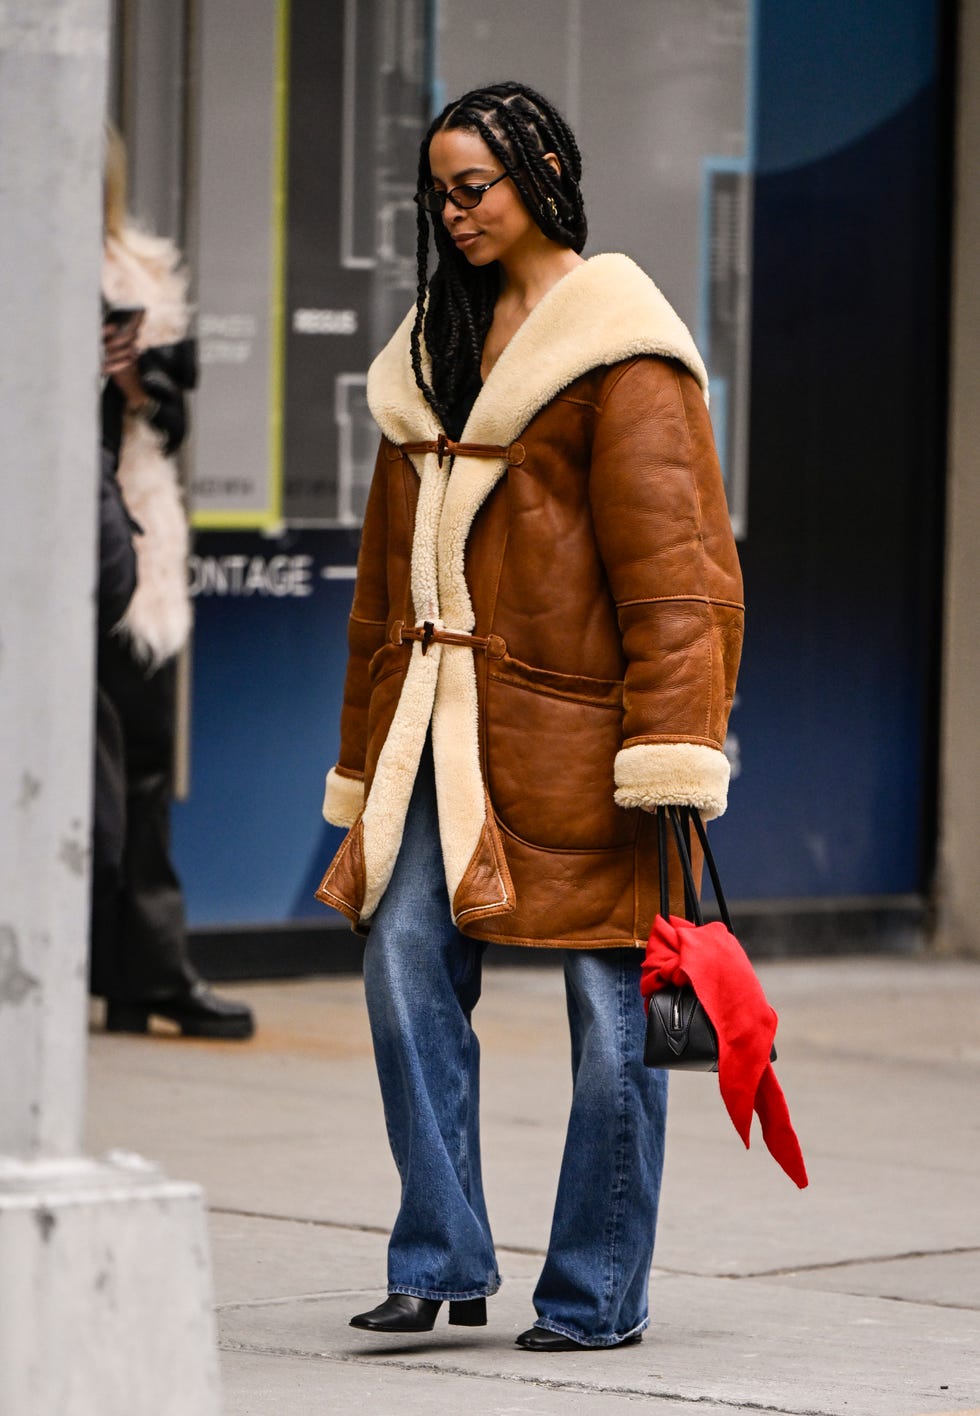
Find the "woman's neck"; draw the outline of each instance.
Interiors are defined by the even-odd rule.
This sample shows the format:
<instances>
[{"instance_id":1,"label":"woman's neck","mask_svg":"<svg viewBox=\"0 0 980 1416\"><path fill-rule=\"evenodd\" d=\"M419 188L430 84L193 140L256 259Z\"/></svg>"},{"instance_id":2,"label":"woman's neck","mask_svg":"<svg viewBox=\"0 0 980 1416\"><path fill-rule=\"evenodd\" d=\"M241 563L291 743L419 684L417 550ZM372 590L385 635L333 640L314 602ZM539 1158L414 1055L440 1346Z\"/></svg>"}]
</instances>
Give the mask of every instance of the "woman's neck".
<instances>
[{"instance_id":1,"label":"woman's neck","mask_svg":"<svg viewBox=\"0 0 980 1416\"><path fill-rule=\"evenodd\" d=\"M568 248L560 247L549 241L545 247L518 261L500 263L500 291L495 304L492 321L484 341L480 370L481 378L485 380L512 338L541 299L566 275L583 262L582 257Z\"/></svg>"},{"instance_id":2,"label":"woman's neck","mask_svg":"<svg viewBox=\"0 0 980 1416\"><path fill-rule=\"evenodd\" d=\"M551 288L575 267L583 263L583 258L571 249L549 241L542 245L526 251L505 264L500 262L500 294L497 302L515 311L528 314Z\"/></svg>"}]
</instances>

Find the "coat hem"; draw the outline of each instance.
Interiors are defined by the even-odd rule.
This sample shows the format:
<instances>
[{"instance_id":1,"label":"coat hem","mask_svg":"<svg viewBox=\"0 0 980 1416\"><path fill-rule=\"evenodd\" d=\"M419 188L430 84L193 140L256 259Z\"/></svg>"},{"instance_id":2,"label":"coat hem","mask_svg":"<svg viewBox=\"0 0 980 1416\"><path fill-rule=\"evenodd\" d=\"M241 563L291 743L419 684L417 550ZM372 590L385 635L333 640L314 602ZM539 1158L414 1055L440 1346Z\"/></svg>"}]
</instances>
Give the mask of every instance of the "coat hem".
<instances>
[{"instance_id":1,"label":"coat hem","mask_svg":"<svg viewBox=\"0 0 980 1416\"><path fill-rule=\"evenodd\" d=\"M458 925L459 931L469 938L477 939L483 942L521 948L535 948L551 950L586 950L619 948L632 949L646 949L647 940L628 939L619 937L588 940L550 939L536 939L520 936L510 936L486 933L465 925Z\"/></svg>"}]
</instances>

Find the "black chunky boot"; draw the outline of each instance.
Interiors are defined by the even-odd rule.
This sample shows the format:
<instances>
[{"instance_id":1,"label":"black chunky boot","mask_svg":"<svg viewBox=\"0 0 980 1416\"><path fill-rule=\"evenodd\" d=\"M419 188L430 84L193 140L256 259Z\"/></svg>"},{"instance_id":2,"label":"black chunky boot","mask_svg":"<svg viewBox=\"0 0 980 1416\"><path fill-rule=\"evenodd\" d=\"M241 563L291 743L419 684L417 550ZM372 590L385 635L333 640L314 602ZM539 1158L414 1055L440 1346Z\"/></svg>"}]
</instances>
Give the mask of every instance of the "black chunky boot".
<instances>
[{"instance_id":1,"label":"black chunky boot","mask_svg":"<svg viewBox=\"0 0 980 1416\"><path fill-rule=\"evenodd\" d=\"M203 981L197 980L186 992L167 998L127 1001L107 1000L106 1032L148 1033L150 1015L165 1018L177 1024L183 1036L231 1040L246 1040L254 1034L254 1017L248 1005L220 997L210 990Z\"/></svg>"}]
</instances>

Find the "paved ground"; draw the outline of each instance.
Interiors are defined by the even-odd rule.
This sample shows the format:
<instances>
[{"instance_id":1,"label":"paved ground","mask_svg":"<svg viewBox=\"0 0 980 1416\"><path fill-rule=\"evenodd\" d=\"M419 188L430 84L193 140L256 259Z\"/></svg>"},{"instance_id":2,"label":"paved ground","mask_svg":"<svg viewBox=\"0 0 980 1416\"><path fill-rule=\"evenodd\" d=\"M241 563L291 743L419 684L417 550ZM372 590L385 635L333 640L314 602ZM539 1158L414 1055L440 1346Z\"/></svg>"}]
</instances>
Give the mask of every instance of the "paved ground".
<instances>
[{"instance_id":1,"label":"paved ground","mask_svg":"<svg viewBox=\"0 0 980 1416\"><path fill-rule=\"evenodd\" d=\"M652 1326L641 1345L619 1351L541 1357L515 1350L512 1338L533 1320L530 1298L548 1230L569 1088L560 970L489 969L477 1019L484 1051L484 1142L488 1198L505 1280L484 1330L449 1329L403 1340L374 1337L348 1328L348 1316L384 1294L386 1230L396 1207L396 1185L384 1133L358 979L339 978L235 987L258 1010L261 1032L245 1046L92 1035L88 1147L93 1154L118 1146L160 1162L172 1178L202 1181L209 1199L226 1416L321 1416L347 1412L487 1416L625 1416L642 1408L655 1416L729 1416L740 1411L788 1416L980 1416L980 965L898 958L766 963L759 972L781 1019L778 1068L809 1163L811 1189L798 1193L757 1141L746 1154L730 1125L711 1076L673 1077L667 1167L651 1300Z\"/></svg>"}]
</instances>

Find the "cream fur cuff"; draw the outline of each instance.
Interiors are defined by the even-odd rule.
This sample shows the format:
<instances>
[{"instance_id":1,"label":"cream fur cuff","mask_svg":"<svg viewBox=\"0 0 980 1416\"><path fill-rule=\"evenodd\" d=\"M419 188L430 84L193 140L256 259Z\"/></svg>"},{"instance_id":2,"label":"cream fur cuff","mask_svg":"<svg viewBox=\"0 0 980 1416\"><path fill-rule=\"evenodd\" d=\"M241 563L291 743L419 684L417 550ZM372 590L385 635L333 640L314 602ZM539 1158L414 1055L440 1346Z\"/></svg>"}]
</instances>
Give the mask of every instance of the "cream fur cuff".
<instances>
[{"instance_id":1,"label":"cream fur cuff","mask_svg":"<svg viewBox=\"0 0 980 1416\"><path fill-rule=\"evenodd\" d=\"M616 789L614 799L621 807L651 810L661 805L687 805L697 808L706 820L721 816L726 810L730 767L728 760L719 749L698 744L640 744L621 749L616 756L614 771Z\"/></svg>"},{"instance_id":2,"label":"cream fur cuff","mask_svg":"<svg viewBox=\"0 0 980 1416\"><path fill-rule=\"evenodd\" d=\"M364 802L364 781L340 774L333 768L327 774L322 811L323 817L329 824L347 828L351 827L362 809Z\"/></svg>"}]
</instances>

